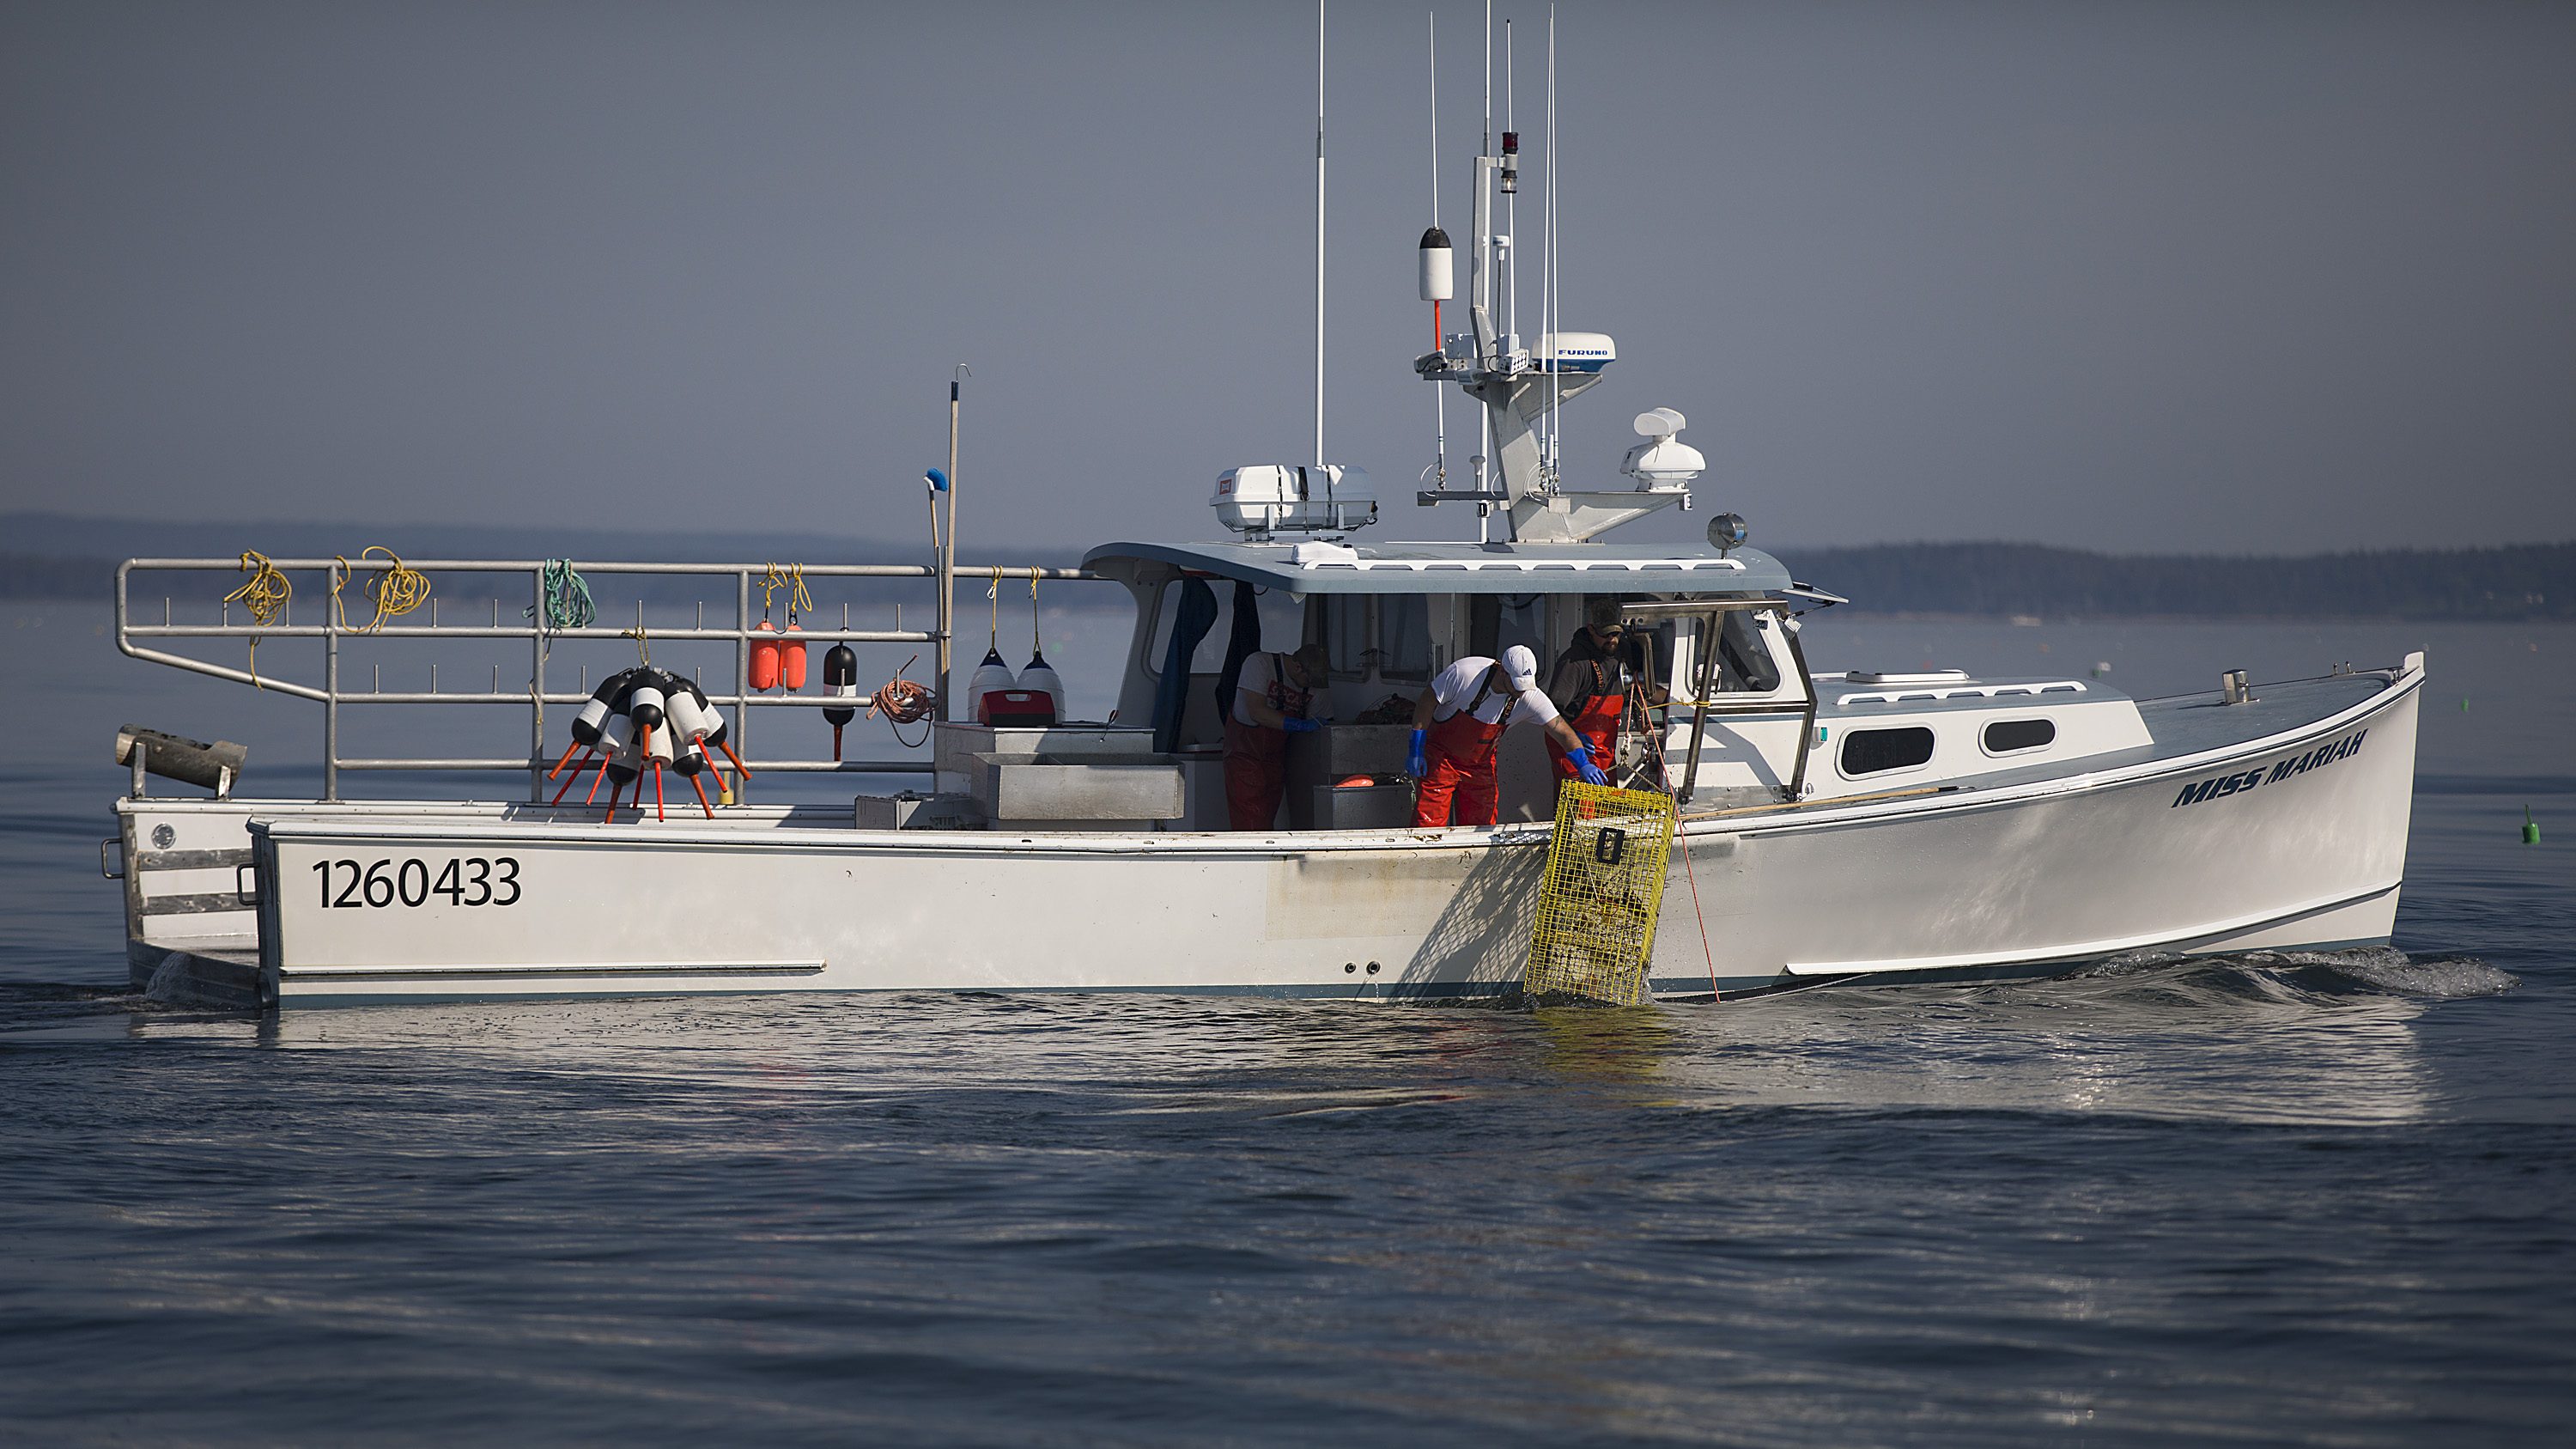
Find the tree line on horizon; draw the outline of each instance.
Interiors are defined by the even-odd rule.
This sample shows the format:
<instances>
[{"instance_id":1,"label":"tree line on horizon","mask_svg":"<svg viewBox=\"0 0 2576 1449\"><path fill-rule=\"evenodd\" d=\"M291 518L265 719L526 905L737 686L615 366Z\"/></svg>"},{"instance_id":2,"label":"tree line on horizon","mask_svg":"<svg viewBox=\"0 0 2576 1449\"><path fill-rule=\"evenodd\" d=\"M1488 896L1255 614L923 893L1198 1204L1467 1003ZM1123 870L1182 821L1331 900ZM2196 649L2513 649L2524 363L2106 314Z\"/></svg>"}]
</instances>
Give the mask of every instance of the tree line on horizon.
<instances>
[{"instance_id":1,"label":"tree line on horizon","mask_svg":"<svg viewBox=\"0 0 2576 1449\"><path fill-rule=\"evenodd\" d=\"M1988 616L2396 617L2413 619L2494 620L2576 617L2576 542L2448 550L2400 549L2289 557L2126 556L2027 544L1981 542L1780 549L1777 554L1799 580L1853 599L1854 607L1873 611Z\"/></svg>"}]
</instances>

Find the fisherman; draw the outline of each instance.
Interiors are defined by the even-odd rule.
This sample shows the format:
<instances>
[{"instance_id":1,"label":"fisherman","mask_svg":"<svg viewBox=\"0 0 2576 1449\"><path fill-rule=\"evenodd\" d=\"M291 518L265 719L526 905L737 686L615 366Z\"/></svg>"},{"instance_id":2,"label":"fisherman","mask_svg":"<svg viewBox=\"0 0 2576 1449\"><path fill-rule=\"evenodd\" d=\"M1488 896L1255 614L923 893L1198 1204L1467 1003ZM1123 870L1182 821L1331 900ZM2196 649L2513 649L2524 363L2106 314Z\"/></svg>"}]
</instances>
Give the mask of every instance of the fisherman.
<instances>
[{"instance_id":1,"label":"fisherman","mask_svg":"<svg viewBox=\"0 0 2576 1449\"><path fill-rule=\"evenodd\" d=\"M1491 826L1498 822L1497 742L1517 713L1542 725L1548 737L1575 758L1577 775L1588 783L1606 784L1606 775L1592 763L1581 739L1558 715L1557 709L1537 687L1537 661L1528 647L1514 645L1498 661L1484 656L1464 656L1440 672L1416 700L1407 768L1420 781L1414 822L1417 828L1440 828L1450 824L1453 793L1458 824Z\"/></svg>"},{"instance_id":2,"label":"fisherman","mask_svg":"<svg viewBox=\"0 0 2576 1449\"><path fill-rule=\"evenodd\" d=\"M1590 762L1605 774L1615 767L1616 742L1626 699L1634 678L1626 652L1622 605L1615 599L1595 599L1586 609L1585 624L1556 662L1546 693L1564 721L1587 743ZM1581 778L1574 755L1550 739L1548 750L1559 779Z\"/></svg>"},{"instance_id":3,"label":"fisherman","mask_svg":"<svg viewBox=\"0 0 2576 1449\"><path fill-rule=\"evenodd\" d=\"M1244 659L1230 716L1225 723L1224 767L1230 829L1267 831L1275 825L1284 794L1285 748L1289 735L1319 730L1324 711L1317 706L1328 681L1328 654L1322 643L1310 643L1291 654L1255 652Z\"/></svg>"}]
</instances>

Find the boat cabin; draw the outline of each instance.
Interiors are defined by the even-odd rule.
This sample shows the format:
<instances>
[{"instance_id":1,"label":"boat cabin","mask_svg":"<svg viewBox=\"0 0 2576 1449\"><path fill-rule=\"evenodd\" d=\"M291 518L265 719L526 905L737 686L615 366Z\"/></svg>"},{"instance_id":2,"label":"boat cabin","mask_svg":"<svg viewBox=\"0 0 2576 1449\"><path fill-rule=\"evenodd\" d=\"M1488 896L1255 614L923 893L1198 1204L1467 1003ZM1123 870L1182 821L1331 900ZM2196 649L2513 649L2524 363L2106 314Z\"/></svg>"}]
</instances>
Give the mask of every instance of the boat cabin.
<instances>
[{"instance_id":1,"label":"boat cabin","mask_svg":"<svg viewBox=\"0 0 2576 1449\"><path fill-rule=\"evenodd\" d=\"M1403 829L1411 820L1411 786L1402 775L1414 699L1454 659L1526 645L1539 658L1543 684L1596 600L1618 600L1629 627L1628 660L1661 701L1627 739L1622 764L1672 785L1685 804L1723 809L1941 784L2147 744L2132 701L2085 680L1977 681L1962 673L1811 675L1798 641L1797 612L1829 597L1798 587L1778 560L1749 547L1706 553L1605 544L1254 542L1181 544L1117 542L1090 551L1083 568L1128 589L1137 607L1112 720L1032 730L942 724L939 790L975 799L996 827L1208 831L1226 826L1220 678L1236 640L1274 654L1320 644L1330 662L1323 729L1288 741L1288 794L1277 829ZM1498 780L1504 822L1552 819L1557 789L1540 730L1506 731Z\"/></svg>"}]
</instances>

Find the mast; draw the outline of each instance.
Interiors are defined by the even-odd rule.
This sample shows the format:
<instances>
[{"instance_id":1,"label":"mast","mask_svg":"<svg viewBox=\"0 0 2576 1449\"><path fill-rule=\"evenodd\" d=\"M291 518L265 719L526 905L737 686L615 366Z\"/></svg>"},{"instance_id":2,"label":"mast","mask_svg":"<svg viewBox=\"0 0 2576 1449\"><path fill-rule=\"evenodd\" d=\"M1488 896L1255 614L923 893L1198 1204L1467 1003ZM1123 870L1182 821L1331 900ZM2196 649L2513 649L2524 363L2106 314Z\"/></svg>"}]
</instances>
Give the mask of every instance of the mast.
<instances>
[{"instance_id":1,"label":"mast","mask_svg":"<svg viewBox=\"0 0 2576 1449\"><path fill-rule=\"evenodd\" d=\"M1475 175L1476 185L1472 213L1472 274L1470 309L1476 352L1476 366L1483 367L1492 352L1490 253L1491 220L1489 172L1493 147L1493 29L1492 0L1486 0L1484 11L1483 96L1483 129ZM1496 451L1491 408L1480 408L1480 449L1473 462L1473 484L1479 494L1490 490L1489 477ZM1481 499L1478 503L1480 542L1490 542L1491 504Z\"/></svg>"},{"instance_id":2,"label":"mast","mask_svg":"<svg viewBox=\"0 0 2576 1449\"><path fill-rule=\"evenodd\" d=\"M1511 352L1518 337L1517 288L1517 259L1513 251L1517 235L1517 192L1507 179L1505 186L1503 230L1497 238L1497 261L1503 295L1498 299L1503 349ZM1503 71L1505 152L1512 152L1517 134L1515 117L1512 30L1512 20L1504 21Z\"/></svg>"},{"instance_id":3,"label":"mast","mask_svg":"<svg viewBox=\"0 0 2576 1449\"><path fill-rule=\"evenodd\" d=\"M1436 10L1428 12L1428 102L1430 133L1430 196L1432 233L1439 233L1439 209L1440 161L1438 120ZM1445 443L1445 388L1435 386L1435 489L1446 491ZM1440 321L1439 300L1434 299L1433 310L1435 353L1445 353L1445 337ZM1443 269L1447 272L1444 252Z\"/></svg>"},{"instance_id":4,"label":"mast","mask_svg":"<svg viewBox=\"0 0 2576 1449\"><path fill-rule=\"evenodd\" d=\"M938 717L942 720L953 720L951 683L954 600L957 471L961 379L972 371L961 361L952 373L946 482L946 532L940 548L939 566Z\"/></svg>"},{"instance_id":5,"label":"mast","mask_svg":"<svg viewBox=\"0 0 2576 1449\"><path fill-rule=\"evenodd\" d=\"M1326 463L1324 447L1325 300L1325 0L1317 0L1317 86L1316 173L1314 420L1313 462L1320 468Z\"/></svg>"},{"instance_id":6,"label":"mast","mask_svg":"<svg viewBox=\"0 0 2576 1449\"><path fill-rule=\"evenodd\" d=\"M1558 181L1555 175L1557 136L1555 6L1551 3L1548 14L1545 93L1545 168L1543 174L1542 232L1544 249L1541 307L1541 336L1553 340L1560 327L1562 273L1557 260ZM1550 340L1546 365L1549 387L1547 445L1544 460L1547 478L1553 483L1561 481L1561 387L1556 345Z\"/></svg>"},{"instance_id":7,"label":"mast","mask_svg":"<svg viewBox=\"0 0 2576 1449\"><path fill-rule=\"evenodd\" d=\"M1517 261L1509 229L1518 191L1521 138L1512 125L1513 78L1505 74L1506 127L1497 140L1494 130L1491 7L1487 0L1485 128L1473 172L1469 309L1473 327L1473 356L1453 357L1444 350L1417 358L1416 369L1427 381L1456 384L1479 404L1482 451L1471 459L1482 542L1493 543L1496 504L1506 516L1504 542L1583 542L1638 516L1675 505L1688 506L1687 482L1700 465L1636 471L1636 449L1620 470L1631 484L1606 488L1568 488L1560 475L1562 405L1596 386L1614 355L1608 338L1582 333L1570 345L1561 325L1563 271L1557 256L1562 191L1553 166L1558 139L1554 10L1548 14L1544 191L1537 201L1543 248L1538 338L1523 340L1517 332ZM1504 230L1496 228L1496 193L1504 199ZM1436 491L1417 495L1425 504L1447 501ZM1507 69L1513 57L1507 25L1504 58Z\"/></svg>"}]
</instances>

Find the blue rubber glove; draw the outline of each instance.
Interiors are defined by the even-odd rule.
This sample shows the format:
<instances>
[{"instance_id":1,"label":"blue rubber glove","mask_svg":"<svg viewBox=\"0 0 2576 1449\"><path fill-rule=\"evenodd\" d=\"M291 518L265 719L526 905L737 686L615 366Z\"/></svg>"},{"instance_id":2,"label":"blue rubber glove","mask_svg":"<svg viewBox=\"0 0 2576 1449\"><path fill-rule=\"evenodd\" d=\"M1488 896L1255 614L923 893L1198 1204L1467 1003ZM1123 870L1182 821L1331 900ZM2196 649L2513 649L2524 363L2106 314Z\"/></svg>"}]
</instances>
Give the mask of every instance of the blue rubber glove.
<instances>
[{"instance_id":1,"label":"blue rubber glove","mask_svg":"<svg viewBox=\"0 0 2576 1449\"><path fill-rule=\"evenodd\" d=\"M1287 732L1292 734L1312 732L1320 729L1322 722L1314 719L1283 716L1282 728Z\"/></svg>"},{"instance_id":2,"label":"blue rubber glove","mask_svg":"<svg viewBox=\"0 0 2576 1449\"><path fill-rule=\"evenodd\" d=\"M1579 777L1583 783L1596 786L1604 786L1609 783L1606 775L1592 760L1589 749L1572 757Z\"/></svg>"},{"instance_id":3,"label":"blue rubber glove","mask_svg":"<svg viewBox=\"0 0 2576 1449\"><path fill-rule=\"evenodd\" d=\"M1407 760L1407 772L1417 779L1427 778L1426 743L1428 730L1416 729L1411 732Z\"/></svg>"}]
</instances>

